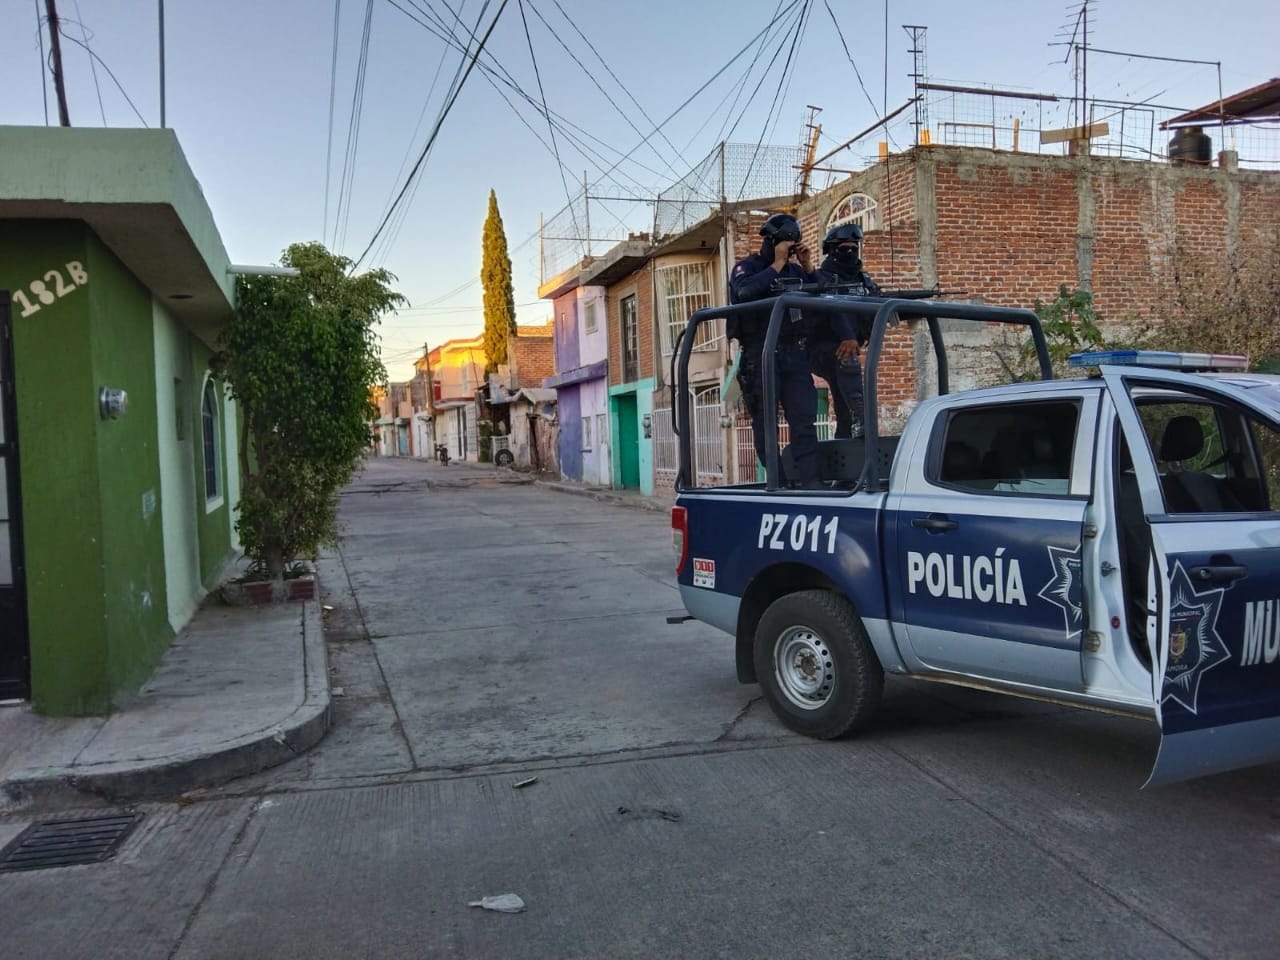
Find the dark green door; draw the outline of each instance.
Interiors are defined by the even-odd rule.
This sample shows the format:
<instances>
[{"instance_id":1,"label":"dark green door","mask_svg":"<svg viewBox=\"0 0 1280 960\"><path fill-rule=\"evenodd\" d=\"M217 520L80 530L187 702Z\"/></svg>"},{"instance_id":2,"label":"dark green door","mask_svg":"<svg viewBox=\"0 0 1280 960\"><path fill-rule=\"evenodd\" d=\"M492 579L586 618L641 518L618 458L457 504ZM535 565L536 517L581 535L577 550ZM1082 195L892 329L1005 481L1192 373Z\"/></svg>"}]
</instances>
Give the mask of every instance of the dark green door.
<instances>
[{"instance_id":1,"label":"dark green door","mask_svg":"<svg viewBox=\"0 0 1280 960\"><path fill-rule=\"evenodd\" d=\"M615 451L618 459L620 484L624 488L638 489L640 485L639 454L639 432L636 395L631 394L616 397L616 407L619 432Z\"/></svg>"},{"instance_id":2,"label":"dark green door","mask_svg":"<svg viewBox=\"0 0 1280 960\"><path fill-rule=\"evenodd\" d=\"M8 292L0 291L0 699L25 698L29 697L29 645L22 551L14 378L10 300Z\"/></svg>"}]
</instances>

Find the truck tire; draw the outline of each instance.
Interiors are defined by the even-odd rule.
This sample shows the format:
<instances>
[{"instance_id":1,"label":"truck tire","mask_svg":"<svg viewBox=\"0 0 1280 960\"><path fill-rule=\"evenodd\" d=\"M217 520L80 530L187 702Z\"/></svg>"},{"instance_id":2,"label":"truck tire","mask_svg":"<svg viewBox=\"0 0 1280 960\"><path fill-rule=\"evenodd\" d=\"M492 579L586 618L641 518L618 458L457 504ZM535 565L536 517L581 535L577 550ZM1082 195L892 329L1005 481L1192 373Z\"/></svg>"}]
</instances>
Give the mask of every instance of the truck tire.
<instances>
[{"instance_id":1,"label":"truck tire","mask_svg":"<svg viewBox=\"0 0 1280 960\"><path fill-rule=\"evenodd\" d=\"M756 673L765 696L777 717L792 730L819 739L834 739L866 726L878 712L883 686L883 669L851 604L842 596L827 590L806 590L782 596L769 606L757 624L754 640L754 658Z\"/></svg>"},{"instance_id":2,"label":"truck tire","mask_svg":"<svg viewBox=\"0 0 1280 960\"><path fill-rule=\"evenodd\" d=\"M502 467L506 467L511 466L514 462L514 455L510 450L504 449L500 449L494 456L495 465Z\"/></svg>"}]
</instances>

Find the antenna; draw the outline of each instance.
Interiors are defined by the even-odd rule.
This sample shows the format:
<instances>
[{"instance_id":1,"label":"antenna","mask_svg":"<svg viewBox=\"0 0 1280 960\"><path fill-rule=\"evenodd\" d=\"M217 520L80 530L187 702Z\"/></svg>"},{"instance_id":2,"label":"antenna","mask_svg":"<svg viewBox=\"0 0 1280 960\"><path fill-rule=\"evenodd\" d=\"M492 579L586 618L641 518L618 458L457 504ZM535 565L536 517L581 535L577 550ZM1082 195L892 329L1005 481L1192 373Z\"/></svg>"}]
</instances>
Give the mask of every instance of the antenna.
<instances>
[{"instance_id":1,"label":"antenna","mask_svg":"<svg viewBox=\"0 0 1280 960\"><path fill-rule=\"evenodd\" d=\"M921 144L921 131L928 129L928 112L927 103L921 95L921 84L927 80L926 46L927 25L903 25L903 28L911 38L911 46L907 52L913 55L913 70L907 76L913 80L915 106L913 126L915 127L915 145Z\"/></svg>"}]
</instances>

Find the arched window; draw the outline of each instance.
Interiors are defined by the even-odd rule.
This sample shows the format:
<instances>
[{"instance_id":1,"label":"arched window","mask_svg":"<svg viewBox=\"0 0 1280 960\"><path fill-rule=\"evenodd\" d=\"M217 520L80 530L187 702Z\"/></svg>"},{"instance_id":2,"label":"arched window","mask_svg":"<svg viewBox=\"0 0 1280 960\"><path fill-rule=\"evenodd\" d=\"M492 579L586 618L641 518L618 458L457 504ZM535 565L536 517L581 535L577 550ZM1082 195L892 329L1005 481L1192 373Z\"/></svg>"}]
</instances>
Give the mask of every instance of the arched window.
<instances>
[{"instance_id":1,"label":"arched window","mask_svg":"<svg viewBox=\"0 0 1280 960\"><path fill-rule=\"evenodd\" d=\"M848 195L835 206L829 215L826 227L829 231L833 227L849 223L857 224L865 231L877 229L879 225L879 218L877 214L877 201L865 194L856 192Z\"/></svg>"},{"instance_id":2,"label":"arched window","mask_svg":"<svg viewBox=\"0 0 1280 960\"><path fill-rule=\"evenodd\" d=\"M219 410L214 382L210 379L205 382L202 401L202 422L204 479L206 502L218 500L221 496L219 462Z\"/></svg>"}]
</instances>

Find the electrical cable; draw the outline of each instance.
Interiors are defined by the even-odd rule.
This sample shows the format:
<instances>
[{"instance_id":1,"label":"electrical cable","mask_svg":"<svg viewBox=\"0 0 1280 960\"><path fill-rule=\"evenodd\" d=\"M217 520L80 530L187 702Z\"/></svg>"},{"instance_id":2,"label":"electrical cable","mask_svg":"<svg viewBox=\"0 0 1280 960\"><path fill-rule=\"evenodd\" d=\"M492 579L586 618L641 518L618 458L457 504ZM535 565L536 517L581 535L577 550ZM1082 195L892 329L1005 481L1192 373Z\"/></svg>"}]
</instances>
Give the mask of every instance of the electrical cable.
<instances>
[{"instance_id":1,"label":"electrical cable","mask_svg":"<svg viewBox=\"0 0 1280 960\"><path fill-rule=\"evenodd\" d=\"M838 37L843 47L850 64L853 68L860 87L872 110L872 117L884 115L877 113L877 108L866 87L858 67L851 53L839 23L830 4L829 0L824 0L824 4L837 31Z\"/></svg>"},{"instance_id":2,"label":"electrical cable","mask_svg":"<svg viewBox=\"0 0 1280 960\"><path fill-rule=\"evenodd\" d=\"M336 95L336 85L340 12L341 0L335 0L335 7L332 50L327 143L326 155L322 239L328 236L329 199L331 190L331 175L333 132Z\"/></svg>"},{"instance_id":3,"label":"electrical cable","mask_svg":"<svg viewBox=\"0 0 1280 960\"><path fill-rule=\"evenodd\" d=\"M466 80L469 76L503 12L509 0L502 0L502 4L495 15L461 78L452 98L448 100L415 165L394 203L398 205L409 189L414 178L422 167L434 143ZM352 270L359 266L385 228L391 216L390 211L383 219L365 249L352 265Z\"/></svg>"},{"instance_id":4,"label":"electrical cable","mask_svg":"<svg viewBox=\"0 0 1280 960\"><path fill-rule=\"evenodd\" d=\"M113 72L105 61L80 40L67 34L63 27L63 21L59 21L59 34L63 39L82 47L88 52L90 56L100 64L108 74L137 116L144 127L148 127L146 121Z\"/></svg>"},{"instance_id":5,"label":"electrical cable","mask_svg":"<svg viewBox=\"0 0 1280 960\"><path fill-rule=\"evenodd\" d=\"M557 163L559 174L569 207L575 232L580 231L576 212L573 205L573 198L569 190L565 176L565 168L560 156L554 126L551 122L539 69L530 34L524 8L524 0L517 0L529 52L534 71L544 115L546 115L553 149Z\"/></svg>"},{"instance_id":6,"label":"electrical cable","mask_svg":"<svg viewBox=\"0 0 1280 960\"><path fill-rule=\"evenodd\" d=\"M643 135L630 116L610 95L594 75L567 44L536 7L532 0L528 0L529 7L548 30L551 35L579 67L596 88L636 134ZM665 166L669 174L678 175L669 158L650 143L650 150ZM586 39L573 21L556 2L556 6L583 39L590 47L590 41ZM621 88L628 95L640 110L641 114L647 119L647 115L625 87ZM664 133L662 139L675 151L676 150ZM591 46L592 50L599 59L599 53ZM622 86L610 69L611 76ZM683 157L679 157L680 161L684 163Z\"/></svg>"},{"instance_id":7,"label":"electrical cable","mask_svg":"<svg viewBox=\"0 0 1280 960\"><path fill-rule=\"evenodd\" d=\"M100 85L96 68L96 62L90 57L91 72L95 87L96 94L100 110L103 126L107 126ZM87 50L91 37L90 33L84 23L79 5L79 0L74 0L77 18L76 23L80 26L83 39Z\"/></svg>"},{"instance_id":8,"label":"electrical cable","mask_svg":"<svg viewBox=\"0 0 1280 960\"><path fill-rule=\"evenodd\" d=\"M789 79L796 49L803 35L806 17L811 5L811 0L805 0L797 27L792 39L782 71L784 82L776 87L774 97L754 149L741 185L738 196L739 201L743 197L756 161L765 140L770 122L774 112L778 107L784 84L789 87Z\"/></svg>"},{"instance_id":9,"label":"electrical cable","mask_svg":"<svg viewBox=\"0 0 1280 960\"><path fill-rule=\"evenodd\" d=\"M334 250L339 249L344 245L349 220L363 108L363 101L374 0L367 0L361 44L348 127L348 136L337 210L335 218Z\"/></svg>"},{"instance_id":10,"label":"electrical cable","mask_svg":"<svg viewBox=\"0 0 1280 960\"><path fill-rule=\"evenodd\" d=\"M40 8L40 0L34 0L37 17L37 35L40 54L40 70L45 126L49 125L48 102L48 96L46 72L49 68L47 63L43 40L44 29L44 21Z\"/></svg>"}]
</instances>

